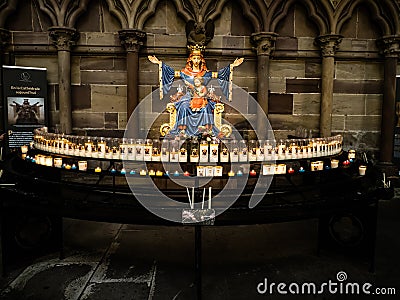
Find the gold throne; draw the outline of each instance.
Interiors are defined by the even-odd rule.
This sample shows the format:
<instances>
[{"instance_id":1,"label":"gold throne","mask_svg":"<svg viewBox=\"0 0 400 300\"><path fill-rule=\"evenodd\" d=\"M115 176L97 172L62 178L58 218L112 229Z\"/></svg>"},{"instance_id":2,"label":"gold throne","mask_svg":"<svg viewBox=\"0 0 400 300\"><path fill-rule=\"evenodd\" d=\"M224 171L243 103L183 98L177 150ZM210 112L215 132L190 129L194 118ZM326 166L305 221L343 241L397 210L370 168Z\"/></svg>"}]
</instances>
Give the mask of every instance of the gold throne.
<instances>
[{"instance_id":1,"label":"gold throne","mask_svg":"<svg viewBox=\"0 0 400 300\"><path fill-rule=\"evenodd\" d=\"M226 137L228 137L232 134L232 129L230 125L226 124L222 124L222 114L224 111L224 104L222 103L216 103L214 111L214 124L217 129ZM166 109L167 112L169 112L169 122L167 123L163 123L160 127L160 132L161 136L165 136L175 125L176 121L176 108L174 104L175 103L168 103Z\"/></svg>"}]
</instances>

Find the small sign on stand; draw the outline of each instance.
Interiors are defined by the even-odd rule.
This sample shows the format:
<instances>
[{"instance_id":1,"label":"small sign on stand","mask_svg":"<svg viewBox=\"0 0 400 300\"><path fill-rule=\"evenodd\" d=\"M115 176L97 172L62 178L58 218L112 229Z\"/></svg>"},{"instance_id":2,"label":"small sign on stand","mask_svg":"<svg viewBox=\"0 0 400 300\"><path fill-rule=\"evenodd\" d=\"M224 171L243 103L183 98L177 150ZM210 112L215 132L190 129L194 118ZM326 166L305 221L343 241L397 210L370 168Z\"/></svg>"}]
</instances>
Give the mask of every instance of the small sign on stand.
<instances>
[{"instance_id":1,"label":"small sign on stand","mask_svg":"<svg viewBox=\"0 0 400 300\"><path fill-rule=\"evenodd\" d=\"M197 299L202 299L202 225L214 225L215 215L215 210L211 208L211 187L209 187L209 195L208 208L204 209L206 188L203 188L203 194L201 206L201 209L195 209L194 201L195 195L194 187L192 187L192 196L190 196L189 190L190 189L186 188L190 207L189 209L182 209L182 223L187 224L194 225L195 237L195 283L196 289Z\"/></svg>"},{"instance_id":2,"label":"small sign on stand","mask_svg":"<svg viewBox=\"0 0 400 300\"><path fill-rule=\"evenodd\" d=\"M46 68L27 67L15 66L8 66L2 65L2 76L3 100L5 126L8 136L7 140L9 148L18 148L25 145L29 145L33 140L33 131L37 128L48 126L47 95L47 72Z\"/></svg>"},{"instance_id":3,"label":"small sign on stand","mask_svg":"<svg viewBox=\"0 0 400 300\"><path fill-rule=\"evenodd\" d=\"M215 215L215 210L213 209L183 209L182 212L182 222L183 224L204 225L214 225Z\"/></svg>"},{"instance_id":4,"label":"small sign on stand","mask_svg":"<svg viewBox=\"0 0 400 300\"><path fill-rule=\"evenodd\" d=\"M204 208L205 202L205 198L206 188L203 189L203 193L201 205L201 208L195 208L194 201L194 187L192 187L192 195L190 196L189 190L187 187L187 192L190 208L182 210L182 224L203 225L214 225L215 217L215 210L211 208L212 203L211 196L211 187L209 187L208 208Z\"/></svg>"}]
</instances>

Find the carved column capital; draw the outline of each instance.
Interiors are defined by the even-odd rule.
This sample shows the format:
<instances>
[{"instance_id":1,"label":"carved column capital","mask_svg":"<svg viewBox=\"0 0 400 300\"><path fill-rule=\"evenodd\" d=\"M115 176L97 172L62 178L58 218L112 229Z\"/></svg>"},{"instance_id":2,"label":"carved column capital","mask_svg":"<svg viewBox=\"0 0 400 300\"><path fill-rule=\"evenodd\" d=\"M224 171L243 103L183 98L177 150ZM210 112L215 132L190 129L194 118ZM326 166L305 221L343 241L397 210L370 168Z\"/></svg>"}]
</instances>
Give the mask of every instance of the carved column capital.
<instances>
[{"instance_id":1,"label":"carved column capital","mask_svg":"<svg viewBox=\"0 0 400 300\"><path fill-rule=\"evenodd\" d=\"M333 57L338 49L343 37L343 36L335 34L326 34L328 35L324 35L318 36L315 40L315 44L321 48L322 56L325 57Z\"/></svg>"},{"instance_id":2,"label":"carved column capital","mask_svg":"<svg viewBox=\"0 0 400 300\"><path fill-rule=\"evenodd\" d=\"M252 43L257 47L253 48L256 50L258 56L262 55L269 56L271 55L275 48L275 42L278 35L279 34L277 34L273 32L257 32L259 33L254 33L251 35L251 39Z\"/></svg>"},{"instance_id":3,"label":"carved column capital","mask_svg":"<svg viewBox=\"0 0 400 300\"><path fill-rule=\"evenodd\" d=\"M140 48L143 44L145 40L147 34L143 31L134 29L123 29L118 32L121 43L123 45L127 52L139 52Z\"/></svg>"},{"instance_id":4,"label":"carved column capital","mask_svg":"<svg viewBox=\"0 0 400 300\"><path fill-rule=\"evenodd\" d=\"M11 39L11 35L10 31L2 28L0 28L0 52L4 50L9 44Z\"/></svg>"},{"instance_id":5,"label":"carved column capital","mask_svg":"<svg viewBox=\"0 0 400 300\"><path fill-rule=\"evenodd\" d=\"M76 29L67 27L50 27L49 30L49 35L51 39L51 40L56 47L58 51L70 51L72 47L76 42L79 37L79 34Z\"/></svg>"},{"instance_id":6,"label":"carved column capital","mask_svg":"<svg viewBox=\"0 0 400 300\"><path fill-rule=\"evenodd\" d=\"M377 45L380 50L381 54L382 54L386 57L391 57L398 58L400 53L400 36L386 36L381 39L377 40Z\"/></svg>"}]
</instances>

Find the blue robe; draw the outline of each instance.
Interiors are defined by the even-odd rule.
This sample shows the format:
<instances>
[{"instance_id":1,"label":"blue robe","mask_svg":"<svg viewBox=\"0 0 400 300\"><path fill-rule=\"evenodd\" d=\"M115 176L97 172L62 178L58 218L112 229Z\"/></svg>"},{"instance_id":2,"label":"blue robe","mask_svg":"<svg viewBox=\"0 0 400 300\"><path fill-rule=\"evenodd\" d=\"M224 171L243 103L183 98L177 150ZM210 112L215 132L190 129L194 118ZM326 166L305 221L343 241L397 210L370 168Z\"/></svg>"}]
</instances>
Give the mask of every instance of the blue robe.
<instances>
[{"instance_id":1,"label":"blue robe","mask_svg":"<svg viewBox=\"0 0 400 300\"><path fill-rule=\"evenodd\" d=\"M176 102L174 102L177 112L177 117L175 126L168 132L173 135L176 135L180 133L179 126L186 125L185 133L189 136L193 136L199 134L198 126L212 125L212 130L215 135L218 135L219 131L214 124L214 116L213 112L215 107L215 101L208 101L207 105L198 111L193 111L190 107L191 95L189 90ZM162 64L162 86L163 94L166 95L171 89L174 78L174 70L169 66L163 63ZM225 97L229 99L229 86L230 66L227 66L218 71L217 80ZM194 85L194 76L191 76L181 71L180 76L181 80L186 81L193 85ZM206 86L212 78L212 72L208 71L203 74L203 85Z\"/></svg>"}]
</instances>

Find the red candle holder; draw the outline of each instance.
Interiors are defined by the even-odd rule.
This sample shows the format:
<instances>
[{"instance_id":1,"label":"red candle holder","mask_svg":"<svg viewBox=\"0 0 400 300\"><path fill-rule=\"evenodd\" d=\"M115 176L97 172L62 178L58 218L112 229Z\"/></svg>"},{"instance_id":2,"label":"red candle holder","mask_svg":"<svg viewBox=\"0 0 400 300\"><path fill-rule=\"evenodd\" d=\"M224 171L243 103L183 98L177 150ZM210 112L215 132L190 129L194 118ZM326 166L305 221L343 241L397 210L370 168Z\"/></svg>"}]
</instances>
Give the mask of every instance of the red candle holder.
<instances>
[{"instance_id":1,"label":"red candle holder","mask_svg":"<svg viewBox=\"0 0 400 300\"><path fill-rule=\"evenodd\" d=\"M255 170L251 170L249 174L251 176L256 176L257 174Z\"/></svg>"}]
</instances>

